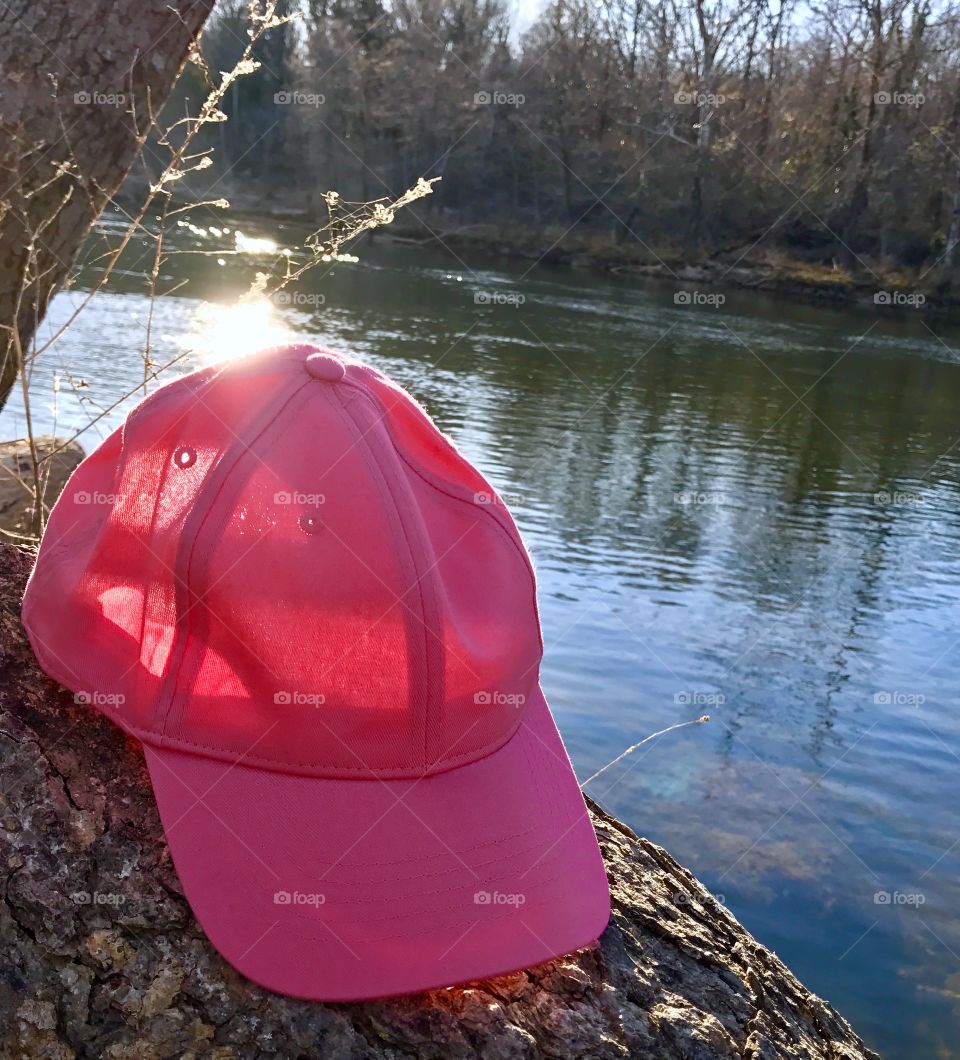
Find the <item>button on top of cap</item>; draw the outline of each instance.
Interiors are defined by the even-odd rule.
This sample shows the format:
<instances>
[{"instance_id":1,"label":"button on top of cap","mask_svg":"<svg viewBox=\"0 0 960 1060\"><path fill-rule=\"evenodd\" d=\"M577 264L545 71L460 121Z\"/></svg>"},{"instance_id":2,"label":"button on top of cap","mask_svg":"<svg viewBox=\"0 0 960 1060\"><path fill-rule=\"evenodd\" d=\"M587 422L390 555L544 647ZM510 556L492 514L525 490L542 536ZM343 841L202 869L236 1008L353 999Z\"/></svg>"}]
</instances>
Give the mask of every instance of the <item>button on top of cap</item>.
<instances>
[{"instance_id":1,"label":"button on top of cap","mask_svg":"<svg viewBox=\"0 0 960 1060\"><path fill-rule=\"evenodd\" d=\"M334 356L324 353L314 353L307 357L304 363L307 372L316 379L329 382L337 382L343 378L346 370L344 363Z\"/></svg>"}]
</instances>

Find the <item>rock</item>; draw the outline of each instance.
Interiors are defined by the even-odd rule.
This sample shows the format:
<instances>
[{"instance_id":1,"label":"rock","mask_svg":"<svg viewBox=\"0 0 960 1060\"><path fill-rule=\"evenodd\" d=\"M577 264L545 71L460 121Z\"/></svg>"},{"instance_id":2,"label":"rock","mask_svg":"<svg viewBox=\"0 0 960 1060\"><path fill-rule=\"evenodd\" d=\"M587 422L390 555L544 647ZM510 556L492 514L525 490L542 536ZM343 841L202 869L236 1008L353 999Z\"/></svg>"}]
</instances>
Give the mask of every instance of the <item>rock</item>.
<instances>
[{"instance_id":1,"label":"rock","mask_svg":"<svg viewBox=\"0 0 960 1060\"><path fill-rule=\"evenodd\" d=\"M34 516L34 473L30 448L27 439L0 442L0 529L19 534L29 531ZM37 451L43 502L48 510L61 492L69 476L84 457L83 449L74 441L47 435L37 437L35 443Z\"/></svg>"},{"instance_id":2,"label":"rock","mask_svg":"<svg viewBox=\"0 0 960 1060\"><path fill-rule=\"evenodd\" d=\"M258 1058L481 1057L491 1060L646 1057L709 1060L715 1058L852 1060L875 1056L829 1004L812 994L669 854L591 804L612 887L614 913L599 943L534 969L458 988L387 1001L331 1005L298 1001L272 994L243 979L218 956L192 917L171 863L140 749L118 729L40 673L19 621L19 604L33 557L5 544L0 551L0 860L4 865L0 914L0 1058Z\"/></svg>"}]
</instances>

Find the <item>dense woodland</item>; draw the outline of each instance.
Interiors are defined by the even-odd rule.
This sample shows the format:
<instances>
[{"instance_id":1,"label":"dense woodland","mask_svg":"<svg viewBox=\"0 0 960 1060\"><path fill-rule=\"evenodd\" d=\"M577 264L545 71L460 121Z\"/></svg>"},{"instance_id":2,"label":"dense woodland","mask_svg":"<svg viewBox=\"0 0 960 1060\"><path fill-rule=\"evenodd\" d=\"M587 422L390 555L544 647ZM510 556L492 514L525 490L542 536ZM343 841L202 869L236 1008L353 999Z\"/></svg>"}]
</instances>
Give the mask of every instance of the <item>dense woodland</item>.
<instances>
[{"instance_id":1,"label":"dense woodland","mask_svg":"<svg viewBox=\"0 0 960 1060\"><path fill-rule=\"evenodd\" d=\"M787 0L556 0L520 35L500 0L312 0L294 21L268 34L258 47L261 70L234 83L225 108L230 120L217 126L215 175L227 175L225 184L322 207L321 193L334 188L346 199L367 200L399 193L422 175L444 177L421 217L443 231L466 225L487 226L507 240L528 233L604 244L638 256L782 255L841 268L905 269L948 283L960 257L960 6L928 0L841 0L833 4ZM219 4L204 36L204 50L213 69L228 70L244 42L245 4ZM198 88L186 75L169 106L180 109Z\"/></svg>"}]
</instances>

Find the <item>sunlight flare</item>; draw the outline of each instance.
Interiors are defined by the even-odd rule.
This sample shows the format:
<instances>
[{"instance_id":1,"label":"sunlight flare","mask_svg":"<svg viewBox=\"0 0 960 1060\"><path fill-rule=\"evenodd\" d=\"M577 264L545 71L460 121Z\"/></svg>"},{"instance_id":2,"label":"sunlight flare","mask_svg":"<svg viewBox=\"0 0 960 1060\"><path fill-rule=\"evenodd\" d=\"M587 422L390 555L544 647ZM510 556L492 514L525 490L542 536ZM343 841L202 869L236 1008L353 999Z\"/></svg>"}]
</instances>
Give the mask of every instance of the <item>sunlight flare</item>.
<instances>
[{"instance_id":1,"label":"sunlight flare","mask_svg":"<svg viewBox=\"0 0 960 1060\"><path fill-rule=\"evenodd\" d=\"M235 248L240 254L263 255L277 254L280 250L278 243L270 238L248 236L238 230L234 230Z\"/></svg>"},{"instance_id":2,"label":"sunlight flare","mask_svg":"<svg viewBox=\"0 0 960 1060\"><path fill-rule=\"evenodd\" d=\"M293 332L278 316L272 303L265 298L230 304L205 303L199 308L183 341L183 346L196 352L202 364L208 365L246 356L268 347L280 344L293 338Z\"/></svg>"}]
</instances>

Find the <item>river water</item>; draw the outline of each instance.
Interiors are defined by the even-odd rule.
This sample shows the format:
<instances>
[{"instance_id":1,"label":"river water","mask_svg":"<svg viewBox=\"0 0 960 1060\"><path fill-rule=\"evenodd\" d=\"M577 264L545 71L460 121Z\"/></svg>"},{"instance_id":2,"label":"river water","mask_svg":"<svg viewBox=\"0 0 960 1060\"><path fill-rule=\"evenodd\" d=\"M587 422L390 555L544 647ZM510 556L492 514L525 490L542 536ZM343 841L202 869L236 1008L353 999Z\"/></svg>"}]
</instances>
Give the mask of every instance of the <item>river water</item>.
<instances>
[{"instance_id":1,"label":"river water","mask_svg":"<svg viewBox=\"0 0 960 1060\"><path fill-rule=\"evenodd\" d=\"M171 374L296 335L354 352L410 388L510 503L537 567L546 653L542 678L579 776L585 779L631 744L654 732L708 712L713 720L653 739L588 786L595 799L682 861L811 987L835 1004L869 1042L890 1058L960 1054L960 707L957 699L960 617L960 342L957 330L913 317L886 319L872 309L804 307L753 294L691 291L678 304L675 286L489 261L385 243L363 247L359 262L321 265L286 300L237 302L254 274L303 237L294 227L193 214L193 227L174 228L161 285L186 284L155 304L152 328L158 361L180 356ZM79 439L88 450L120 420L141 377L150 245L135 239L123 267L35 367L31 390L36 429L69 433L100 417ZM65 321L91 281L90 269L52 305L47 328ZM0 438L23 434L23 407L16 397L0 416Z\"/></svg>"}]
</instances>

